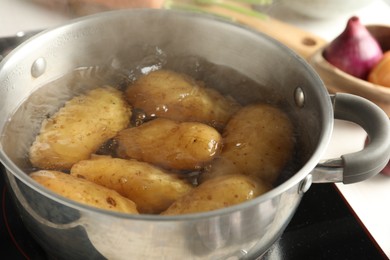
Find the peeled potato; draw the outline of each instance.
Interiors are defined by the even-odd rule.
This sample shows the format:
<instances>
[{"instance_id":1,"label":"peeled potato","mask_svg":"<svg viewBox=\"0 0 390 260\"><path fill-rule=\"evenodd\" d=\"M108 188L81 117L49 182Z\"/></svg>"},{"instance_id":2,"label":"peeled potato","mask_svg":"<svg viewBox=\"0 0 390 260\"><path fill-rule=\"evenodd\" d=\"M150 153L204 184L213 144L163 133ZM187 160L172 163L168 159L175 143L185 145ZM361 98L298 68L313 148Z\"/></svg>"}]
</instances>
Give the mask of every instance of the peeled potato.
<instances>
[{"instance_id":1,"label":"peeled potato","mask_svg":"<svg viewBox=\"0 0 390 260\"><path fill-rule=\"evenodd\" d=\"M223 96L214 89L208 88L202 86L192 78L186 75L167 70L159 70L150 73L138 79L134 84L129 86L126 91L126 96L128 100L133 107L143 109L146 113L148 118L157 117L162 117L180 121L193 121L205 123L219 128L224 126L233 113L239 108L239 105L234 101Z\"/></svg>"},{"instance_id":2,"label":"peeled potato","mask_svg":"<svg viewBox=\"0 0 390 260\"><path fill-rule=\"evenodd\" d=\"M30 176L36 181L50 190L60 195L83 204L103 209L133 214L138 214L135 203L132 201L122 196L115 191L96 184L92 182L72 176L68 174L56 171L41 170L36 172L31 173Z\"/></svg>"},{"instance_id":3,"label":"peeled potato","mask_svg":"<svg viewBox=\"0 0 390 260\"><path fill-rule=\"evenodd\" d=\"M89 180L96 183L111 189L115 190L120 194L134 201L137 205L137 209L142 213L151 213L149 214L159 213L169 207L172 203L185 194L189 192L193 188L192 184L185 180L178 177L178 175L169 173L152 165L134 160L129 160L116 158L112 158L107 156L101 156L88 160L80 161L73 166L71 170L71 175Z\"/></svg>"},{"instance_id":4,"label":"peeled potato","mask_svg":"<svg viewBox=\"0 0 390 260\"><path fill-rule=\"evenodd\" d=\"M257 177L269 183L273 183L277 178L288 161L292 158L294 146L293 126L287 115L279 109L273 106L266 104L256 104L244 107L236 113L228 123L223 133L223 138L224 145L220 157L211 165L210 170L202 176L202 181L220 175L239 173Z\"/></svg>"},{"instance_id":5,"label":"peeled potato","mask_svg":"<svg viewBox=\"0 0 390 260\"><path fill-rule=\"evenodd\" d=\"M270 190L270 186L260 180L247 176L239 174L233 174L229 175L219 176L206 181L172 204L167 210L162 213L162 215L172 215L185 214L209 211L223 208L241 203L252 199Z\"/></svg>"},{"instance_id":6,"label":"peeled potato","mask_svg":"<svg viewBox=\"0 0 390 260\"><path fill-rule=\"evenodd\" d=\"M84 95L77 96L66 103L64 107L51 117L43 122L40 132L30 149L29 154L30 160L33 166L45 169L67 170L75 163L81 160L86 159L100 147L103 143L117 134L117 132L127 127L130 121L131 111L121 92L115 88L109 87L101 87L90 91Z\"/></svg>"},{"instance_id":7,"label":"peeled potato","mask_svg":"<svg viewBox=\"0 0 390 260\"><path fill-rule=\"evenodd\" d=\"M126 129L119 132L115 139L118 144L117 153L120 158L131 158L161 166L165 168L180 170L195 170L199 169L206 163L212 160L219 152L221 148L221 136L217 130L210 126L196 122L185 122L181 123L167 119L160 118L147 122L140 126Z\"/></svg>"}]
</instances>

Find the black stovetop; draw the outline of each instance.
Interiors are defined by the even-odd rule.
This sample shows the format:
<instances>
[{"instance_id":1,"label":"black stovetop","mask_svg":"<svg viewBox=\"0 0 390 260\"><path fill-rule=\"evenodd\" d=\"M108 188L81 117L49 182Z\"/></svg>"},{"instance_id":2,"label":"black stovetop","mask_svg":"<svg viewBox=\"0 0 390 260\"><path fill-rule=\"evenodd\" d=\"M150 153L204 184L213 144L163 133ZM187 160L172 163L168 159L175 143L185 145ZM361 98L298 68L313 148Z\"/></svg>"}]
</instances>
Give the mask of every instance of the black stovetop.
<instances>
[{"instance_id":1,"label":"black stovetop","mask_svg":"<svg viewBox=\"0 0 390 260\"><path fill-rule=\"evenodd\" d=\"M280 239L272 246L264 257L266 259L281 259L285 260L308 259L354 260L359 259L388 259L348 206L333 184L314 184L305 195L295 215ZM25 228L5 185L4 176L0 177L1 204L0 229L0 255L2 259L30 259L34 260L47 259L45 253L33 239Z\"/></svg>"}]
</instances>

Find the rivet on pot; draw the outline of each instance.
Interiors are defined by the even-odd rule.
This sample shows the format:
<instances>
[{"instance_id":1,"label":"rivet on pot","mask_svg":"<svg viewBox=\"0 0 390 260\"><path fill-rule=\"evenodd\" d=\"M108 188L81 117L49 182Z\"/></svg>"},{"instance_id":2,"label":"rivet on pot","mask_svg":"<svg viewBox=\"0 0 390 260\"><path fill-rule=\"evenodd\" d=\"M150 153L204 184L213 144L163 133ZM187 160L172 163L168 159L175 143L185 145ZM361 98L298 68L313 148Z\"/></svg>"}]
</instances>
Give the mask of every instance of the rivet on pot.
<instances>
[{"instance_id":1,"label":"rivet on pot","mask_svg":"<svg viewBox=\"0 0 390 260\"><path fill-rule=\"evenodd\" d=\"M43 74L46 70L46 60L43 58L37 58L33 63L31 67L31 75L35 78L37 78Z\"/></svg>"},{"instance_id":2,"label":"rivet on pot","mask_svg":"<svg viewBox=\"0 0 390 260\"><path fill-rule=\"evenodd\" d=\"M300 184L298 192L300 194L302 194L308 191L312 183L312 175L310 174L308 175L304 178Z\"/></svg>"},{"instance_id":3,"label":"rivet on pot","mask_svg":"<svg viewBox=\"0 0 390 260\"><path fill-rule=\"evenodd\" d=\"M297 106L301 108L304 106L305 100L305 96L303 91L302 88L298 87L295 90L294 95L294 99Z\"/></svg>"}]
</instances>

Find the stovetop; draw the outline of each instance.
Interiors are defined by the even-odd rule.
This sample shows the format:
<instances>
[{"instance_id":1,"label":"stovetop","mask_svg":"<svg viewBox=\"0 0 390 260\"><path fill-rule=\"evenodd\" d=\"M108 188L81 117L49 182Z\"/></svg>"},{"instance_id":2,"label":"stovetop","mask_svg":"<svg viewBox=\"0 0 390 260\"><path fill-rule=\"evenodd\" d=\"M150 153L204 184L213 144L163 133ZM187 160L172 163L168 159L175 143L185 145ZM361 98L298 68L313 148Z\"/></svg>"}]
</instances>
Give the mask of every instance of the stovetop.
<instances>
[{"instance_id":1,"label":"stovetop","mask_svg":"<svg viewBox=\"0 0 390 260\"><path fill-rule=\"evenodd\" d=\"M272 246L263 259L281 259L285 260L306 259L326 259L339 260L356 259L388 259L356 217L338 191L334 184L314 184L305 195L295 215L280 239ZM1 203L0 230L0 254L3 259L20 259L43 260L48 259L44 251L34 240L24 226L22 220L17 212L7 187L3 175L0 179Z\"/></svg>"}]
</instances>

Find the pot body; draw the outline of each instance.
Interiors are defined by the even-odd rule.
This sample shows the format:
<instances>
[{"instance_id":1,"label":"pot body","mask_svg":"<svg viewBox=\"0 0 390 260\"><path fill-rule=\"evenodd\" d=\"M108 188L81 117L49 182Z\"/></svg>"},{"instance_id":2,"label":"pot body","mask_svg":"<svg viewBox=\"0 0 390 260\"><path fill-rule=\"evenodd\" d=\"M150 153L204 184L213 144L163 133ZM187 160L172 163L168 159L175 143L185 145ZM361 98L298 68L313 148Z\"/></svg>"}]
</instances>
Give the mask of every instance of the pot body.
<instances>
[{"instance_id":1,"label":"pot body","mask_svg":"<svg viewBox=\"0 0 390 260\"><path fill-rule=\"evenodd\" d=\"M0 107L1 111L0 126L2 130L1 149L1 160L7 170L6 177L26 226L50 255L60 259L106 258L111 259L208 259L246 258L252 259L263 254L284 230L298 205L304 190L308 187L307 177L319 161L329 142L333 126L333 110L331 101L319 77L302 59L279 43L263 35L216 18L186 13L157 10L130 10L110 12L76 20L59 28L42 33L20 46L2 62L0 73ZM14 115L16 109L32 94L46 84L77 68L107 66L122 70L135 67L137 72L168 66L179 71L188 66L197 69L198 63L196 56L211 63L229 67L236 70L264 86L265 91L243 85L229 90L229 94L240 97L240 102L245 103L275 99L281 100L292 118L296 127L300 162L298 167L281 181L273 190L251 201L229 208L204 213L181 216L153 216L149 215L131 216L94 209L63 198L43 188L29 178L23 171L26 167L26 152L39 128L43 116L52 109L43 104L50 103L52 107L59 107L62 101L54 97L44 99L37 97L33 107L25 106ZM220 92L227 92L221 87Z\"/></svg>"},{"instance_id":2,"label":"pot body","mask_svg":"<svg viewBox=\"0 0 390 260\"><path fill-rule=\"evenodd\" d=\"M7 173L7 180L10 186L24 223L35 239L52 259L185 259L255 259L263 254L281 235L296 209L301 198L295 186L283 193L261 203L225 214L218 214L211 216L201 216L185 218L165 219L131 218L107 214L93 210L75 209L61 202L54 201L46 196L34 191L16 178L11 173Z\"/></svg>"}]
</instances>

